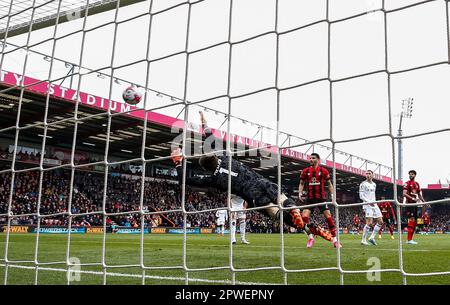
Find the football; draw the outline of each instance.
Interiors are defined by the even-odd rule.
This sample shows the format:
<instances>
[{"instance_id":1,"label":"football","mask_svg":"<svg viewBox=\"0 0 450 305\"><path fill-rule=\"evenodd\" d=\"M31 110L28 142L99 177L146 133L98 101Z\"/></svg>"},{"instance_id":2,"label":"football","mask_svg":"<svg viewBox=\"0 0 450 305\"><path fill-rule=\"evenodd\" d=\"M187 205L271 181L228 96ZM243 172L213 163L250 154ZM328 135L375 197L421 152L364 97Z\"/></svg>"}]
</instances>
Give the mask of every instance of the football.
<instances>
[{"instance_id":1,"label":"football","mask_svg":"<svg viewBox=\"0 0 450 305\"><path fill-rule=\"evenodd\" d=\"M136 87L130 86L123 91L122 96L124 101L129 104L134 105L138 104L141 100L142 99L142 95L139 91L138 92Z\"/></svg>"}]
</instances>

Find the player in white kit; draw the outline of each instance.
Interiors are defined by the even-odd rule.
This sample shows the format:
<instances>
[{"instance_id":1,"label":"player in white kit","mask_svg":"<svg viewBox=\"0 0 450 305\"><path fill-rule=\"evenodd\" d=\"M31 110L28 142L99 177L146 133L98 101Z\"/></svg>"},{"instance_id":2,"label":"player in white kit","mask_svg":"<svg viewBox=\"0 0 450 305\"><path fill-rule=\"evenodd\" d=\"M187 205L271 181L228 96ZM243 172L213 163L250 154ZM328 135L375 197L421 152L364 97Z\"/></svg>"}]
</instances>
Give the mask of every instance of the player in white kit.
<instances>
[{"instance_id":1,"label":"player in white kit","mask_svg":"<svg viewBox=\"0 0 450 305\"><path fill-rule=\"evenodd\" d=\"M239 196L231 194L231 206L230 227L230 231L232 244L236 244L236 228L237 222L239 222L240 234L241 239L241 243L245 244L249 244L245 237L246 227L246 215L243 210L247 208L248 205L246 201Z\"/></svg>"},{"instance_id":2,"label":"player in white kit","mask_svg":"<svg viewBox=\"0 0 450 305\"><path fill-rule=\"evenodd\" d=\"M381 211L376 203L368 203L376 201L376 185L373 181L373 173L370 169L366 173L366 177L367 179L360 184L359 193L360 198L363 202L368 204L363 205L363 209L365 213L366 223L363 230L362 239L361 244L368 245L366 238L371 228L373 228L373 231L368 241L373 245L377 245L375 238L376 235L379 231L383 223L382 215ZM375 227L373 222L374 218L376 221Z\"/></svg>"},{"instance_id":3,"label":"player in white kit","mask_svg":"<svg viewBox=\"0 0 450 305\"><path fill-rule=\"evenodd\" d=\"M218 210L216 213L216 224L218 229L217 233L223 236L224 234L225 228L225 224L228 219L228 214L227 210Z\"/></svg>"}]
</instances>

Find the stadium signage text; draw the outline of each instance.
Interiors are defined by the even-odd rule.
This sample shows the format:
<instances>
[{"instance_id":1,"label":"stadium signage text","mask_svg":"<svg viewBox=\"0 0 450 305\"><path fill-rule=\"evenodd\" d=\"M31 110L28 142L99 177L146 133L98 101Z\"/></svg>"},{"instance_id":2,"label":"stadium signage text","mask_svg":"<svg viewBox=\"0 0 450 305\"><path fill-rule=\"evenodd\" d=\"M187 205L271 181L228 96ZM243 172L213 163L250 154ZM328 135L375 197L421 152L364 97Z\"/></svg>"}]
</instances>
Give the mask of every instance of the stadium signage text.
<instances>
[{"instance_id":1,"label":"stadium signage text","mask_svg":"<svg viewBox=\"0 0 450 305\"><path fill-rule=\"evenodd\" d=\"M27 226L10 226L9 231L11 233L28 233L29 227ZM2 232L7 232L8 230L7 226L5 226L2 228Z\"/></svg>"},{"instance_id":2,"label":"stadium signage text","mask_svg":"<svg viewBox=\"0 0 450 305\"><path fill-rule=\"evenodd\" d=\"M28 77L23 78L23 76L19 74L6 71L0 71L0 81L13 86L20 86L22 81L25 86L29 86L27 90L32 91L37 93L44 94L50 93L50 95L67 100L76 101L78 100L84 104L104 109L110 108L112 111L125 112L136 109L136 107L124 103L120 103L112 100L109 103L109 100L104 98L82 92L78 96L76 90L67 88L54 84L50 84L46 82L40 82L39 80Z\"/></svg>"},{"instance_id":3,"label":"stadium signage text","mask_svg":"<svg viewBox=\"0 0 450 305\"><path fill-rule=\"evenodd\" d=\"M158 227L154 228L151 228L151 233L154 234L165 234L166 232L166 228L163 228Z\"/></svg>"},{"instance_id":4,"label":"stadium signage text","mask_svg":"<svg viewBox=\"0 0 450 305\"><path fill-rule=\"evenodd\" d=\"M87 227L86 229L86 233L89 234L102 234L104 231L103 227Z\"/></svg>"},{"instance_id":5,"label":"stadium signage text","mask_svg":"<svg viewBox=\"0 0 450 305\"><path fill-rule=\"evenodd\" d=\"M69 232L68 228L60 227L40 227L39 229L39 233L44 234L65 234L69 233ZM84 227L75 227L70 229L70 233L74 234L86 233L86 231ZM37 233L38 231L37 227L34 227L32 231L33 233Z\"/></svg>"},{"instance_id":6,"label":"stadium signage text","mask_svg":"<svg viewBox=\"0 0 450 305\"><path fill-rule=\"evenodd\" d=\"M184 228L168 228L167 231L167 233L172 234L184 234ZM186 233L189 234L200 234L200 228L186 228Z\"/></svg>"},{"instance_id":7,"label":"stadium signage text","mask_svg":"<svg viewBox=\"0 0 450 305\"><path fill-rule=\"evenodd\" d=\"M226 234L230 234L230 230L228 229L226 229L222 231L224 232L222 233ZM214 233L218 234L222 232L219 231L219 228L215 228L214 231Z\"/></svg>"},{"instance_id":8,"label":"stadium signage text","mask_svg":"<svg viewBox=\"0 0 450 305\"><path fill-rule=\"evenodd\" d=\"M119 234L139 234L141 233L141 229L139 228L118 228L116 232L114 233ZM144 228L144 233L149 233L149 232L148 228Z\"/></svg>"}]
</instances>

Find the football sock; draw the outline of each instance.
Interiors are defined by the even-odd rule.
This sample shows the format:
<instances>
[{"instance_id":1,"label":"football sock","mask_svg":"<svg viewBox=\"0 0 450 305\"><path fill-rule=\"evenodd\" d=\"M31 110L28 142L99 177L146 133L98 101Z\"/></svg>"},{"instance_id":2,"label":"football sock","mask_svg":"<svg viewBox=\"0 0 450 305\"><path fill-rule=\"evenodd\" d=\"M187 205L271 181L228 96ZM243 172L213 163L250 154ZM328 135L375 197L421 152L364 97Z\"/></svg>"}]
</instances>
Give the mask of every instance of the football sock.
<instances>
[{"instance_id":1,"label":"football sock","mask_svg":"<svg viewBox=\"0 0 450 305\"><path fill-rule=\"evenodd\" d=\"M332 217L330 216L326 218L327 223L329 230L334 238L336 235L336 229L334 221Z\"/></svg>"},{"instance_id":2,"label":"football sock","mask_svg":"<svg viewBox=\"0 0 450 305\"><path fill-rule=\"evenodd\" d=\"M413 220L409 220L408 223L407 229L408 233L407 238L408 241L412 240L414 234L415 226L415 221Z\"/></svg>"},{"instance_id":3,"label":"football sock","mask_svg":"<svg viewBox=\"0 0 450 305\"><path fill-rule=\"evenodd\" d=\"M370 237L370 239L376 238L375 237L376 235L380 229L381 226L378 224L376 224Z\"/></svg>"},{"instance_id":4,"label":"football sock","mask_svg":"<svg viewBox=\"0 0 450 305\"><path fill-rule=\"evenodd\" d=\"M246 229L246 223L245 219L241 219L240 222L240 232L241 240L245 240L246 238L245 239Z\"/></svg>"},{"instance_id":5,"label":"football sock","mask_svg":"<svg viewBox=\"0 0 450 305\"><path fill-rule=\"evenodd\" d=\"M231 240L234 241L236 240L235 236L236 232L236 221L234 220L230 222L230 230Z\"/></svg>"},{"instance_id":6,"label":"football sock","mask_svg":"<svg viewBox=\"0 0 450 305\"><path fill-rule=\"evenodd\" d=\"M368 233L369 233L370 227L370 226L366 224L363 229L362 240L365 241L366 241Z\"/></svg>"}]
</instances>

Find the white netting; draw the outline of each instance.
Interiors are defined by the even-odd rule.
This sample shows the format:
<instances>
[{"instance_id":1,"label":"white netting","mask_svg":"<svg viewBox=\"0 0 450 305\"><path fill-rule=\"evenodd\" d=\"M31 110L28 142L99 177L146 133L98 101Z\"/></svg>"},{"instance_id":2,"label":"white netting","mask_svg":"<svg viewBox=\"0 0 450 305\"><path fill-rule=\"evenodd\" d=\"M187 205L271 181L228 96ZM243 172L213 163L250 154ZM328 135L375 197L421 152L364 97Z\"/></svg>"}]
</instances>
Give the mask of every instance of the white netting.
<instances>
[{"instance_id":1,"label":"white netting","mask_svg":"<svg viewBox=\"0 0 450 305\"><path fill-rule=\"evenodd\" d=\"M107 283L108 276L125 276L141 278L143 284L147 278L160 278L146 274L146 270L183 270L185 283L194 282L219 282L236 284L236 273L267 270L280 270L284 275L284 283L288 285L288 274L334 270L339 271L341 284L344 284L344 274L366 273L368 270L345 270L341 263L341 250L337 248L337 265L312 269L288 269L285 264L285 243L283 213L280 213L280 266L238 269L233 262L233 248L230 242L229 265L204 268L190 268L187 261L187 217L191 214L211 212L220 208L197 211L189 211L186 207L186 188L185 181L187 160L196 157L188 154L189 147L183 146L184 159L181 207L163 212L168 213L182 212L184 220L183 256L181 264L172 266L149 266L144 263L144 237L145 217L162 212L149 212L144 205L146 169L147 164L170 159L163 156L152 159L146 158L147 116L144 116L140 151L134 158L118 161L110 161L110 145L114 140L112 122L116 116L135 111L135 109L124 111L119 114L107 107L107 113L79 117L79 103L75 103L72 117L47 122L51 92L47 92L43 121L21 126L21 109L25 92L31 87L47 82L51 84L64 80L68 77L74 77L76 92L80 92L82 80L93 75L110 74L107 100L112 101L116 70L139 64L145 66L144 101L142 108L148 112L181 105L185 124L182 137L184 144L188 140L190 109L220 98L227 100L225 120L228 138L225 152L230 155L236 154L232 147L232 101L268 91L276 91L277 117L276 126L271 126L276 131L275 140L279 193L281 195L282 173L281 149L308 147L312 144L327 141L332 142L331 153L333 164L333 181L336 181L336 145L374 138L389 137L392 145L392 164L395 169L396 159L395 144L398 139L394 134L391 94L391 76L450 63L449 4L447 0L428 0L388 10L383 0L380 8L372 10L372 14L383 14L382 28L384 33L384 67L373 71L333 78L331 72L333 64L331 47L332 27L368 15L364 12L340 19L330 19L330 0L326 0L326 13L323 19L315 20L308 24L282 31L279 26L279 0L273 1L275 12L273 29L241 40L232 40L233 18L233 0L229 1L227 40L195 50L190 50L190 31L192 24L192 7L207 0L181 2L155 11L152 0L146 13L126 19L119 19L120 1L117 1L112 21L88 29L88 12L98 1L74 1L69 5L63 1L0 1L3 5L0 11L0 29L4 28L0 68L2 72L4 58L15 50L25 49L22 75L28 75L28 59L32 56L31 49L42 42L31 43L34 21L50 15L56 20L52 37L44 41L51 44L51 52L46 56L50 66L44 79L24 85L25 78L16 86L1 90L0 93L7 94L15 89L20 89L16 125L3 128L0 132L14 132L14 148L11 168L0 172L11 174L11 180L7 213L0 215L8 218L3 266L5 270L4 283L8 283L8 268L35 269L35 283L38 284L39 270L70 273L74 266L102 266L103 284ZM441 3L446 16L448 52L449 56L446 60L405 69L393 70L389 68L388 43L389 28L388 15L429 4L433 2ZM337 83L378 74L386 76L389 113L389 132L368 136L335 141L333 125L333 86ZM40 157L39 166L20 170L15 167L20 132L43 124L41 152L45 151L50 126L64 122L74 123L70 163L51 168L65 168L71 171L67 212L40 214L44 174L51 169L45 166L43 153ZM280 132L280 94L285 91L312 85L324 82L329 84L329 136L315 141L295 141L291 146L291 136ZM310 28L320 24L326 25L328 33L327 50L327 76L285 87L279 85L280 39L284 35ZM231 88L233 83L232 64L233 49L247 42L272 35L276 37L274 82L271 86L233 95ZM188 88L190 65L193 56L203 51L226 46L228 55L226 94L193 101L188 101ZM138 264L116 265L107 265L107 217L134 214L140 214L140 260ZM142 165L139 209L117 212L107 212L107 207L109 167L132 162ZM72 219L87 215L101 215L103 227L101 262L79 264L71 262L71 237ZM172 97L171 104L155 106L149 104L148 94L153 91L150 82L151 65L178 55L185 55L184 70L180 71L184 85L181 98ZM150 59L152 26L152 18L175 11L182 7L187 7L184 47L182 51L163 55ZM105 169L102 194L102 208L97 211L82 213L72 213L76 170L91 165L102 165ZM41 220L57 216L68 216L68 235L65 261L43 263L38 261ZM106 130L104 159L88 164L79 165L75 162L78 128L84 121L95 117L104 117ZM148 31L145 38L146 56L118 66L116 50L118 29L120 25L143 16L149 16ZM27 261L9 260L10 232L11 220L25 216L38 218L35 244L34 259ZM36 213L14 215L12 209L15 176L24 172L39 171L39 186ZM101 28L105 25L111 26L112 38L108 65L94 68L85 67L86 36L90 32ZM78 71L72 70L66 75L54 77L55 50L58 40L79 33L80 52L76 66ZM57 37L59 15L74 7L82 8L82 22L79 30L63 36ZM231 281L211 281L191 277L190 271L230 270L232 277ZM402 239L399 233L399 267L394 269L382 269L377 271L401 273L405 284L408 276L450 275L450 271L418 274L407 273L404 268ZM23 45L8 45L8 32L24 25L28 26L27 37ZM339 211L343 208L363 205L359 203L343 206L336 203L336 189L334 189L332 205L335 209L336 225L339 229ZM398 199L396 172L392 171L393 200L388 200L399 207L405 206ZM140 268L142 275L107 272L115 268ZM410 138L450 131L450 127L403 137ZM231 176L229 176L228 191L228 210L230 206ZM15 19L16 14L29 19L24 23ZM261 148L250 148L243 151L249 154ZM449 200L437 200L428 204L445 203ZM65 265L67 268L54 268L47 265ZM261 210L266 207L257 207L249 210ZM402 215L397 208L397 220ZM398 231L403 231L399 220ZM81 271L87 273L99 274L93 271ZM166 277L170 280L180 278ZM13 46L13 51L6 49Z\"/></svg>"}]
</instances>

